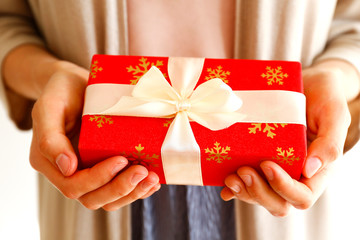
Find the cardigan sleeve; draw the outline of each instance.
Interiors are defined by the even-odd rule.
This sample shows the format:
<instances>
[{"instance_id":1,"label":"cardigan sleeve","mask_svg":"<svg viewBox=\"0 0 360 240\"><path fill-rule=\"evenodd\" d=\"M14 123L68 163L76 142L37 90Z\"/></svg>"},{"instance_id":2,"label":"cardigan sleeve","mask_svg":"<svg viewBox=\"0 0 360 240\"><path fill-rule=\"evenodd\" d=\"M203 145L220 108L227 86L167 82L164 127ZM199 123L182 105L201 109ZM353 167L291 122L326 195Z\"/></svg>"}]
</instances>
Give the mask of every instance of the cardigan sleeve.
<instances>
[{"instance_id":1,"label":"cardigan sleeve","mask_svg":"<svg viewBox=\"0 0 360 240\"><path fill-rule=\"evenodd\" d=\"M326 48L324 52L315 59L315 62L334 58L341 59L350 63L356 68L360 75L360 0L339 0L334 15L334 19L332 23ZM345 143L344 150L345 152L349 150L358 142L360 135L360 120L359 116L360 108L360 94L357 98L348 104L352 120Z\"/></svg>"},{"instance_id":2,"label":"cardigan sleeve","mask_svg":"<svg viewBox=\"0 0 360 240\"><path fill-rule=\"evenodd\" d=\"M10 52L17 47L24 44L32 44L45 45L38 32L35 24L27 0L1 0L0 9L0 69L3 69L4 60L9 53ZM30 100L19 95L6 87L3 80L3 73L1 70L0 79L0 100L8 111L8 114L20 129L27 129L31 127L30 113L32 104Z\"/></svg>"},{"instance_id":3,"label":"cardigan sleeve","mask_svg":"<svg viewBox=\"0 0 360 240\"><path fill-rule=\"evenodd\" d=\"M360 74L360 0L339 0L337 4L326 47L323 53L318 56L315 60L315 62L321 61L327 59L333 59L333 58L345 60L355 66Z\"/></svg>"}]
</instances>

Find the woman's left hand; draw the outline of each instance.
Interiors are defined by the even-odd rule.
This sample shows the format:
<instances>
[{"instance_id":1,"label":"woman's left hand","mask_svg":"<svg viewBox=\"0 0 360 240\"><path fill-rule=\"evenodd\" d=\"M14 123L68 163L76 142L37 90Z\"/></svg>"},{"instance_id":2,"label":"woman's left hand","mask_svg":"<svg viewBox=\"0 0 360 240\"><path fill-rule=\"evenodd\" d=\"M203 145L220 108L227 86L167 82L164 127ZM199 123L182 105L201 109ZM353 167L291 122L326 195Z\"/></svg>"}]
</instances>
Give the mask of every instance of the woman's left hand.
<instances>
[{"instance_id":1,"label":"woman's left hand","mask_svg":"<svg viewBox=\"0 0 360 240\"><path fill-rule=\"evenodd\" d=\"M246 166L239 168L236 173L229 176L225 179L225 186L221 193L221 197L226 201L235 198L251 204L258 204L264 207L274 216L287 216L292 206L298 209L308 209L313 205L323 192L326 187L334 165L334 161L342 156L343 148L351 118L348 109L343 83L343 79L346 75L345 71L341 71L333 67L333 62L327 63L325 62L309 68L303 71L304 90L307 100L307 119L308 139L310 143L306 160L301 179L297 181L293 179L278 165L271 161L263 161L260 166L266 178L266 180L261 177L254 169ZM348 64L341 61L341 64Z\"/></svg>"}]
</instances>

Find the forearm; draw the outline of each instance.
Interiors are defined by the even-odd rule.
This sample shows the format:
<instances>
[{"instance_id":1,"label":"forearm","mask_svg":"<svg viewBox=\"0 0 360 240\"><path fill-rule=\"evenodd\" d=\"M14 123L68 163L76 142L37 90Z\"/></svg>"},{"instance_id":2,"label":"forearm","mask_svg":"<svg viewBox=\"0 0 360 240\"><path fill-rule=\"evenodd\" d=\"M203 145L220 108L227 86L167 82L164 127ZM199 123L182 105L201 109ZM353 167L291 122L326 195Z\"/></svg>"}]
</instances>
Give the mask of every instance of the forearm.
<instances>
[{"instance_id":1,"label":"forearm","mask_svg":"<svg viewBox=\"0 0 360 240\"><path fill-rule=\"evenodd\" d=\"M41 46L30 45L23 45L18 47L9 53L5 59L2 70L2 73L6 86L16 92L30 99L37 99L42 93L48 81L52 75L59 71L70 70L72 74L84 77L87 73L86 70L76 65L69 62L63 61L57 58Z\"/></svg>"}]
</instances>

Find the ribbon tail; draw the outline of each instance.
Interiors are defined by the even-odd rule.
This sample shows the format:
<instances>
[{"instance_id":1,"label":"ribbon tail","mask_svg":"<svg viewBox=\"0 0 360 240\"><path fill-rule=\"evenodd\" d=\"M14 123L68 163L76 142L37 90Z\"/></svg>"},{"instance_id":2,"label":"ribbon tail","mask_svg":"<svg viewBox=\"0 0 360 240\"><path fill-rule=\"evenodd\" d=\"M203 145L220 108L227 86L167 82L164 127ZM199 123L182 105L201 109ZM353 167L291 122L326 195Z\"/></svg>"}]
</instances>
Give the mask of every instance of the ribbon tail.
<instances>
[{"instance_id":1,"label":"ribbon tail","mask_svg":"<svg viewBox=\"0 0 360 240\"><path fill-rule=\"evenodd\" d=\"M179 112L170 126L161 149L161 153L165 177L167 184L196 185L203 185L201 167L200 148L196 141L189 122L187 114L184 112Z\"/></svg>"}]
</instances>

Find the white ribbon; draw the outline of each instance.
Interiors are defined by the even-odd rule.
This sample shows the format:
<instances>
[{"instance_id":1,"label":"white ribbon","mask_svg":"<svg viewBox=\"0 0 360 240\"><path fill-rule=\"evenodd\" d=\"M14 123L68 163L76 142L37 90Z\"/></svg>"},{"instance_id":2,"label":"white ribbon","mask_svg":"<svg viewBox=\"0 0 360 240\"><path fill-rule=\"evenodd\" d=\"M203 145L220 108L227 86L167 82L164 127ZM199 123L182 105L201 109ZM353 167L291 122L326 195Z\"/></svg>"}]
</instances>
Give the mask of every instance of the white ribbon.
<instances>
[{"instance_id":1,"label":"white ribbon","mask_svg":"<svg viewBox=\"0 0 360 240\"><path fill-rule=\"evenodd\" d=\"M203 69L204 59L194 58L169 58L168 65L168 70L171 86L158 68L152 67L139 81L136 86L117 84L96 84L88 86L86 94L87 100L85 101L84 114L95 114L129 116L170 118L175 117L169 128L161 149L161 155L165 177L168 184L181 184L202 185L200 149L193 134L189 121L195 121L212 130L220 130L228 127L237 122L255 122L298 123L305 124L305 118L298 108L294 108L293 104L298 105L300 100L300 109L305 109L305 99L303 94L285 91L276 91L276 94L266 91L257 91L263 93L259 96L252 91L234 91L220 79L212 79L200 85L194 90ZM265 113L258 112L259 108L269 109L269 101L273 102L274 109ZM99 93L105 96L105 107L100 96L96 97ZM278 113L287 111L288 119L282 113L279 120ZM101 91L101 87L106 87L110 92ZM242 103L241 96L245 98L243 111ZM256 101L263 96L263 101ZM280 104L283 99L287 102ZM116 87L110 89L108 85ZM276 110L279 105L281 109Z\"/></svg>"}]
</instances>

